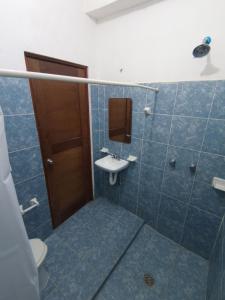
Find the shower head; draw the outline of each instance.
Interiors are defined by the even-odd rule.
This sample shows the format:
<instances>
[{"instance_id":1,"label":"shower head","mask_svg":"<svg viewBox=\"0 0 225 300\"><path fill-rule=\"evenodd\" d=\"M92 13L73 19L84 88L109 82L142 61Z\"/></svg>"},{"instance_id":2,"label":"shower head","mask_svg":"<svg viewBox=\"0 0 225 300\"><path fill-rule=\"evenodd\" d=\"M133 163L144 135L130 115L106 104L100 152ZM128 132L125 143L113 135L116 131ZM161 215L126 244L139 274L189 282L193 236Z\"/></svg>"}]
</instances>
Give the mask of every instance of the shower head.
<instances>
[{"instance_id":1,"label":"shower head","mask_svg":"<svg viewBox=\"0 0 225 300\"><path fill-rule=\"evenodd\" d=\"M193 56L197 58L198 58L206 56L209 52L211 48L210 48L209 44L211 43L211 37L207 36L209 37L204 38L203 42L204 43L200 45L195 48L194 48L193 52Z\"/></svg>"}]
</instances>

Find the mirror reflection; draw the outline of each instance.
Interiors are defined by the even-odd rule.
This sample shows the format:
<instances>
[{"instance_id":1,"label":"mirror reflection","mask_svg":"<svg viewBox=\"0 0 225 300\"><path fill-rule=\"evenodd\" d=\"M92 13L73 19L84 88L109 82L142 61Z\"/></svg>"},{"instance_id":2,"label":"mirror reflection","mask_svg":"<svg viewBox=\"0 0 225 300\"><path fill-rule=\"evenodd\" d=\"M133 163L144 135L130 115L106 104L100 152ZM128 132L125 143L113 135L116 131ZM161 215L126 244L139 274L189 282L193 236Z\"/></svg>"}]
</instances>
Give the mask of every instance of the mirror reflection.
<instances>
[{"instance_id":1,"label":"mirror reflection","mask_svg":"<svg viewBox=\"0 0 225 300\"><path fill-rule=\"evenodd\" d=\"M108 103L109 121L109 139L111 140L120 142L125 143L131 143L131 139L132 119L132 100L128 98L110 98Z\"/></svg>"}]
</instances>

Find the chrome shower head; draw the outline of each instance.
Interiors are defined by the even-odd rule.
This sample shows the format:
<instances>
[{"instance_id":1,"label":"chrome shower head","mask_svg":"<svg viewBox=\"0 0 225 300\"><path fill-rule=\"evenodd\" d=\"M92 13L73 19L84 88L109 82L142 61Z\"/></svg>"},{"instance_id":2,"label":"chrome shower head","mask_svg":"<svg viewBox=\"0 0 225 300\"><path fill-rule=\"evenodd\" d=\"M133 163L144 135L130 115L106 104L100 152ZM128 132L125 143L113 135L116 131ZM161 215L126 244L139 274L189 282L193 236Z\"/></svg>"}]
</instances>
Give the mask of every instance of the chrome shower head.
<instances>
[{"instance_id":1,"label":"chrome shower head","mask_svg":"<svg viewBox=\"0 0 225 300\"><path fill-rule=\"evenodd\" d=\"M200 45L195 48L194 48L193 52L193 56L197 58L203 57L207 55L209 53L210 49L211 49L209 45L211 42L211 37L206 37L205 39L204 37L203 44Z\"/></svg>"}]
</instances>

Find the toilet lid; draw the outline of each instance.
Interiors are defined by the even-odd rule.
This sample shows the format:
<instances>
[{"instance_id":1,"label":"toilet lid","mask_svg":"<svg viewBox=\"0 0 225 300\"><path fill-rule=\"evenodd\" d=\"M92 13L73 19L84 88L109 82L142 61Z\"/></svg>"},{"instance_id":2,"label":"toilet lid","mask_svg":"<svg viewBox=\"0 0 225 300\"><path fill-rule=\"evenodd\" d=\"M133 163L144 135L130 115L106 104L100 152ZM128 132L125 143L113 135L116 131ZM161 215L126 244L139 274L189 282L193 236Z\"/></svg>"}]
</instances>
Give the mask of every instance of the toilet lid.
<instances>
[{"instance_id":1,"label":"toilet lid","mask_svg":"<svg viewBox=\"0 0 225 300\"><path fill-rule=\"evenodd\" d=\"M34 257L37 267L39 267L45 258L45 257L47 253L47 245L39 239L30 239L30 243L31 247Z\"/></svg>"}]
</instances>

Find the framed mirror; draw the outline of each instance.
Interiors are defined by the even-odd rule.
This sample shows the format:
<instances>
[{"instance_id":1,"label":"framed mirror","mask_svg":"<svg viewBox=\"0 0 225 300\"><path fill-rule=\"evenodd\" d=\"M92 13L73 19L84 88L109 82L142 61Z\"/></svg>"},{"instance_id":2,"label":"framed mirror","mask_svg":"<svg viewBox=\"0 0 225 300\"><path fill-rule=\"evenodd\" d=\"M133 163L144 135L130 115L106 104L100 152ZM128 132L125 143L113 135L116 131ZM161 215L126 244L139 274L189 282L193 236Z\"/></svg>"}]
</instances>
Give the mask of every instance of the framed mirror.
<instances>
[{"instance_id":1,"label":"framed mirror","mask_svg":"<svg viewBox=\"0 0 225 300\"><path fill-rule=\"evenodd\" d=\"M108 103L109 129L109 139L115 141L125 143L131 143L132 118L132 100L129 98L110 98Z\"/></svg>"}]
</instances>

